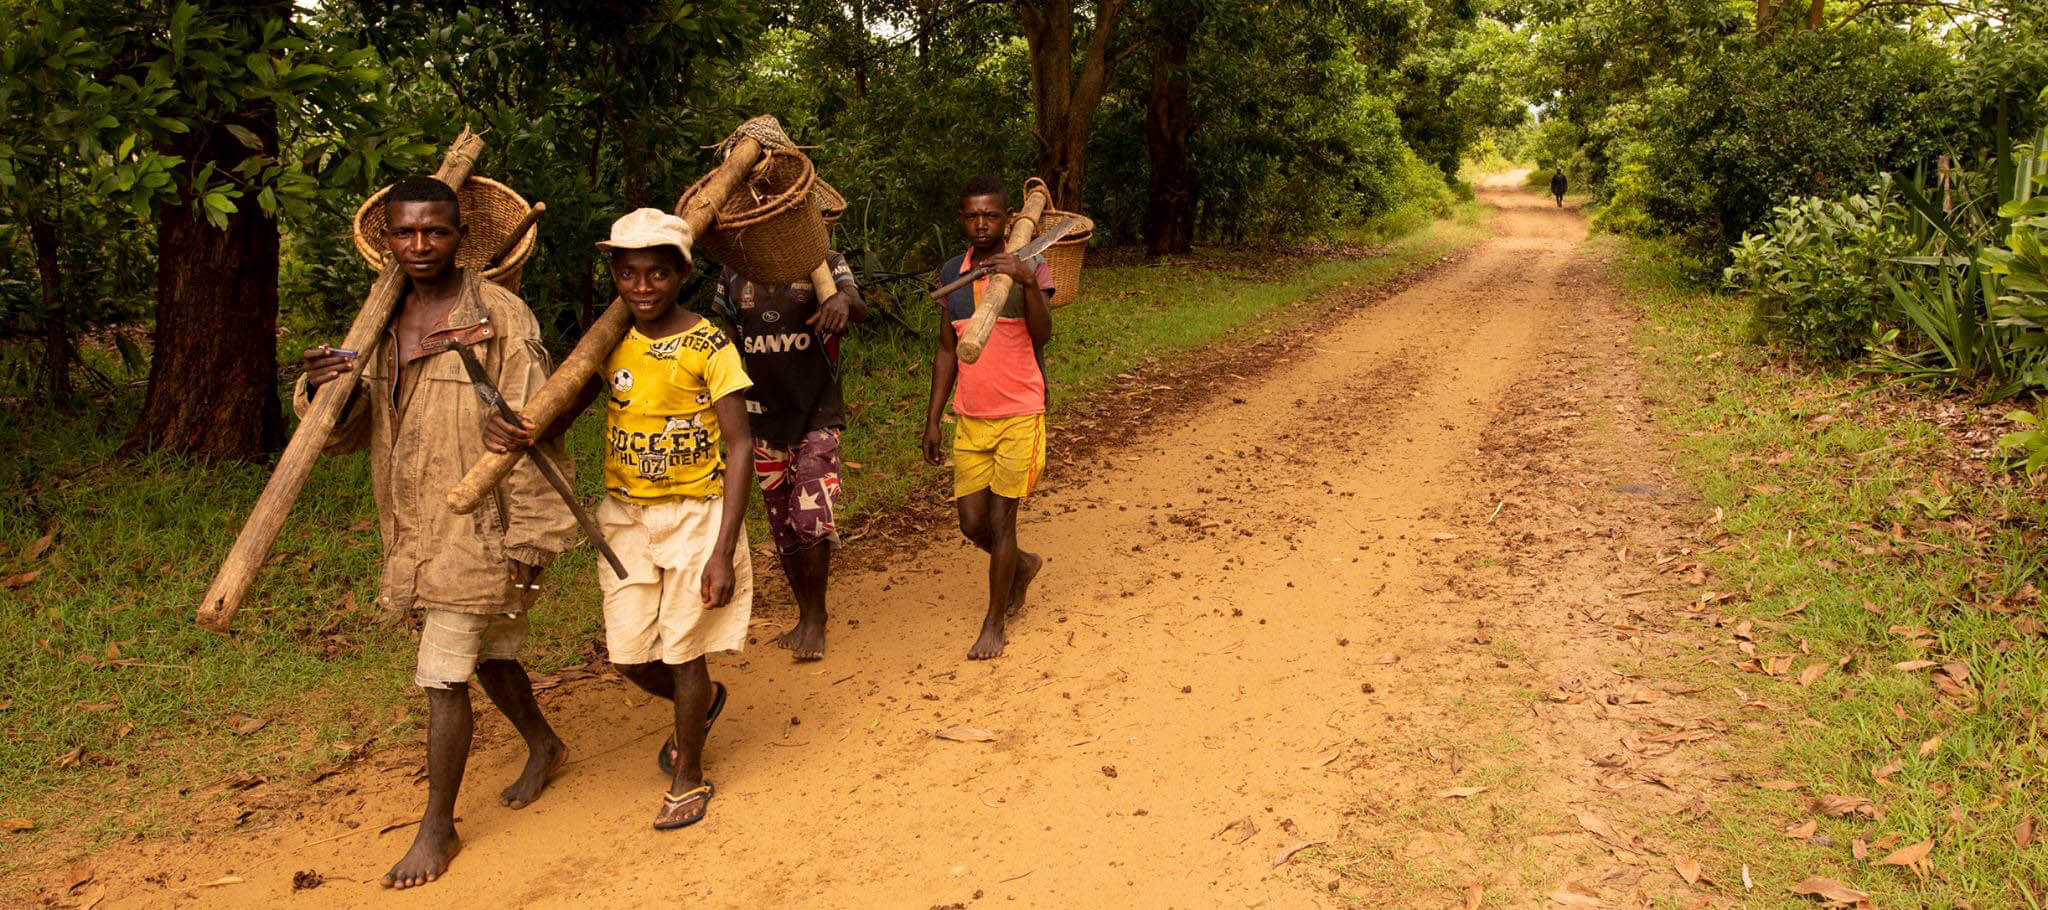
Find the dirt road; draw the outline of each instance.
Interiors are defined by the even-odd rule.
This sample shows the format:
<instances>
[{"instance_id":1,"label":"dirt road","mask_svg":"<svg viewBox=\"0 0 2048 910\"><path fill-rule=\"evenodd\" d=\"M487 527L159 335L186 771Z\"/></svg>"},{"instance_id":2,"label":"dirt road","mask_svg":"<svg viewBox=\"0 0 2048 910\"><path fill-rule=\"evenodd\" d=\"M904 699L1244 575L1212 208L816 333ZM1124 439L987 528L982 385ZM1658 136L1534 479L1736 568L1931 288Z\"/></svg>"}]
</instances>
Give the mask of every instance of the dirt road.
<instances>
[{"instance_id":1,"label":"dirt road","mask_svg":"<svg viewBox=\"0 0 2048 910\"><path fill-rule=\"evenodd\" d=\"M1475 887L1485 907L1616 901L1680 890L1680 881L1629 832L1701 807L1699 766L1675 754L1714 732L1677 685L1634 676L1688 645L1658 602L1653 553L1683 553L1672 492L1639 397L1624 315L1575 213L1505 187L1490 190L1496 236L1399 294L1316 326L1267 370L1225 381L1195 407L1060 473L1027 508L1023 540L1050 560L999 661L964 661L979 616L984 561L951 534L894 561L837 578L830 659L800 666L766 645L713 664L735 693L706 759L719 793L705 824L673 834L648 829L663 783L652 761L668 710L621 683L584 683L549 704L576 760L534 807L503 810L492 796L522 755L493 716L459 810L467 847L443 882L395 895L373 884L411 837L377 827L418 814L417 756L398 748L321 785L326 795L296 822L246 835L120 848L98 860L109 906L679 906L1465 906ZM933 736L956 725L992 730L994 742L954 742ZM300 870L320 872L320 888L291 893ZM763 642L784 618L764 609Z\"/></svg>"}]
</instances>

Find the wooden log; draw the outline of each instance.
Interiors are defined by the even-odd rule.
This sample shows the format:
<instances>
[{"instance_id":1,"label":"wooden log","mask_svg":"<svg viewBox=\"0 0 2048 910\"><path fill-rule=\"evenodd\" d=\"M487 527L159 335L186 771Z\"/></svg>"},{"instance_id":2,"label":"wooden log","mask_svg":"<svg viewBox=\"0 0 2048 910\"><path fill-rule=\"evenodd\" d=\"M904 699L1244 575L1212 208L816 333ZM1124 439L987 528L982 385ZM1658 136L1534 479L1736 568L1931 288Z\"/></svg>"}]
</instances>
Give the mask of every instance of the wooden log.
<instances>
[{"instance_id":1,"label":"wooden log","mask_svg":"<svg viewBox=\"0 0 2048 910\"><path fill-rule=\"evenodd\" d=\"M965 331L956 343L956 358L962 362L973 363L977 361L992 334L1003 306L1007 301L1014 282L1010 276L998 273L991 275ZM1050 201L1048 194L1034 185L1027 196L1023 208L1012 222L1005 245L1005 251L1014 251L1028 243L1033 236L1037 223Z\"/></svg>"},{"instance_id":2,"label":"wooden log","mask_svg":"<svg viewBox=\"0 0 2048 910\"><path fill-rule=\"evenodd\" d=\"M605 363L632 325L630 309L616 297L544 384L527 402L521 415L538 426L547 426L575 403L586 384L603 369ZM675 213L686 222L694 239L711 229L726 197L741 184L762 155L762 148L753 138L741 138L701 191L685 202ZM447 494L446 502L455 512L470 513L517 463L518 453L486 453Z\"/></svg>"},{"instance_id":3,"label":"wooden log","mask_svg":"<svg viewBox=\"0 0 2048 910\"><path fill-rule=\"evenodd\" d=\"M197 610L196 620L202 627L225 632L261 565L267 557L281 527L325 445L358 380L353 371L344 379L335 381L314 398L313 406L289 441L261 495ZM341 346L368 356L379 343L403 293L406 281L394 259L387 256L378 276ZM465 128L448 150L435 177L458 189L470 174L484 147L482 139Z\"/></svg>"}]
</instances>

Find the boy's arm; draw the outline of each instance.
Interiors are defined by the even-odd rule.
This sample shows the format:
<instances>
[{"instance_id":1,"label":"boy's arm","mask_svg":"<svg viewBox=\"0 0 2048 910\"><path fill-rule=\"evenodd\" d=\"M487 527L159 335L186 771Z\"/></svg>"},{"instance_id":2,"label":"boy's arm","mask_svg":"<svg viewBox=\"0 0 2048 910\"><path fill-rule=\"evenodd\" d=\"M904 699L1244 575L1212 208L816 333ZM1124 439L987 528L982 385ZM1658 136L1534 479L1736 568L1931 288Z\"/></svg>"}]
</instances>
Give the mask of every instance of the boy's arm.
<instances>
[{"instance_id":1,"label":"boy's arm","mask_svg":"<svg viewBox=\"0 0 2048 910\"><path fill-rule=\"evenodd\" d=\"M942 464L943 458L942 438L940 422L946 402L951 395L957 374L956 333L946 311L942 309L937 335L938 340L933 362L932 382L927 412L927 419L922 439L922 449L925 460L932 465Z\"/></svg>"},{"instance_id":2,"label":"boy's arm","mask_svg":"<svg viewBox=\"0 0 2048 910\"><path fill-rule=\"evenodd\" d=\"M734 591L736 583L733 564L737 546L743 545L742 541L748 495L753 485L753 444L749 420L746 413L744 390L725 395L716 400L713 407L724 443L723 507L717 542L704 570L702 593L706 609L724 607Z\"/></svg>"},{"instance_id":3,"label":"boy's arm","mask_svg":"<svg viewBox=\"0 0 2048 910\"><path fill-rule=\"evenodd\" d=\"M569 430L581 413L589 407L604 390L608 378L601 375L592 378L578 394L577 399L545 428L538 428L529 420L523 420L521 425L515 425L493 410L484 428L484 442L487 449L500 454L517 451L533 445L536 438L543 442L557 440Z\"/></svg>"}]
</instances>

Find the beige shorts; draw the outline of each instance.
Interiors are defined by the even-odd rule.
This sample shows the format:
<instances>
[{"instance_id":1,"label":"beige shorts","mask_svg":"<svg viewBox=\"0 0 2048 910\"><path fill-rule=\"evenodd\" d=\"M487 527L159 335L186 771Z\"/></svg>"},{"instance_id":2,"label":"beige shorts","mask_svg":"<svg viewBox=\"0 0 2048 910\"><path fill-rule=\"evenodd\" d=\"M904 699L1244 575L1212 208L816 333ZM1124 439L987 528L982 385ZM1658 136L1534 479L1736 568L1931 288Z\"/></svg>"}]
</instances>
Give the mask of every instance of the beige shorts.
<instances>
[{"instance_id":1,"label":"beige shorts","mask_svg":"<svg viewBox=\"0 0 2048 910\"><path fill-rule=\"evenodd\" d=\"M713 652L738 652L745 646L753 597L750 549L743 535L734 552L734 590L725 607L706 609L702 602L702 574L714 547L723 510L723 499L688 499L641 505L606 497L595 514L606 540L629 571L626 579L618 579L602 560L597 569L602 594L607 646L612 663L686 663Z\"/></svg>"},{"instance_id":2,"label":"beige shorts","mask_svg":"<svg viewBox=\"0 0 2048 910\"><path fill-rule=\"evenodd\" d=\"M459 688L466 685L481 660L516 660L528 634L530 622L528 614L473 614L427 609L423 614L422 629L415 674L415 683L422 688Z\"/></svg>"}]
</instances>

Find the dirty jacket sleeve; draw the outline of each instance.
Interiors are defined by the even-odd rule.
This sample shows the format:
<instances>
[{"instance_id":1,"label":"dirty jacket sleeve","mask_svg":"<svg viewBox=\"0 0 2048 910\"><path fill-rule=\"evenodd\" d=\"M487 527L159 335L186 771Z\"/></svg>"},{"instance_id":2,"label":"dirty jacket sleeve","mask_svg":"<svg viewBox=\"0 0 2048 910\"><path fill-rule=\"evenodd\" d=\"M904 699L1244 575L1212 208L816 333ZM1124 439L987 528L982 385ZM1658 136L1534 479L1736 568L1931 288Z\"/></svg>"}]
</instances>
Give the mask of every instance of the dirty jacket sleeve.
<instances>
[{"instance_id":1,"label":"dirty jacket sleeve","mask_svg":"<svg viewBox=\"0 0 2048 910\"><path fill-rule=\"evenodd\" d=\"M508 522L503 542L506 558L540 567L575 546L582 534L572 513L530 460L522 456L500 485L506 502ZM496 381L502 396L515 411L523 411L527 401L543 386L550 372L549 355L536 336L506 338ZM564 439L558 438L537 445L534 451L548 458L573 488L573 464L566 456Z\"/></svg>"},{"instance_id":2,"label":"dirty jacket sleeve","mask_svg":"<svg viewBox=\"0 0 2048 910\"><path fill-rule=\"evenodd\" d=\"M335 381L348 384L350 398L322 450L322 455L338 455L368 448L371 428L369 413L372 406L359 378L351 373L347 378ZM307 377L303 374L295 381L291 401L295 415L303 420L312 408ZM338 394L338 386L330 384L327 394Z\"/></svg>"}]
</instances>

